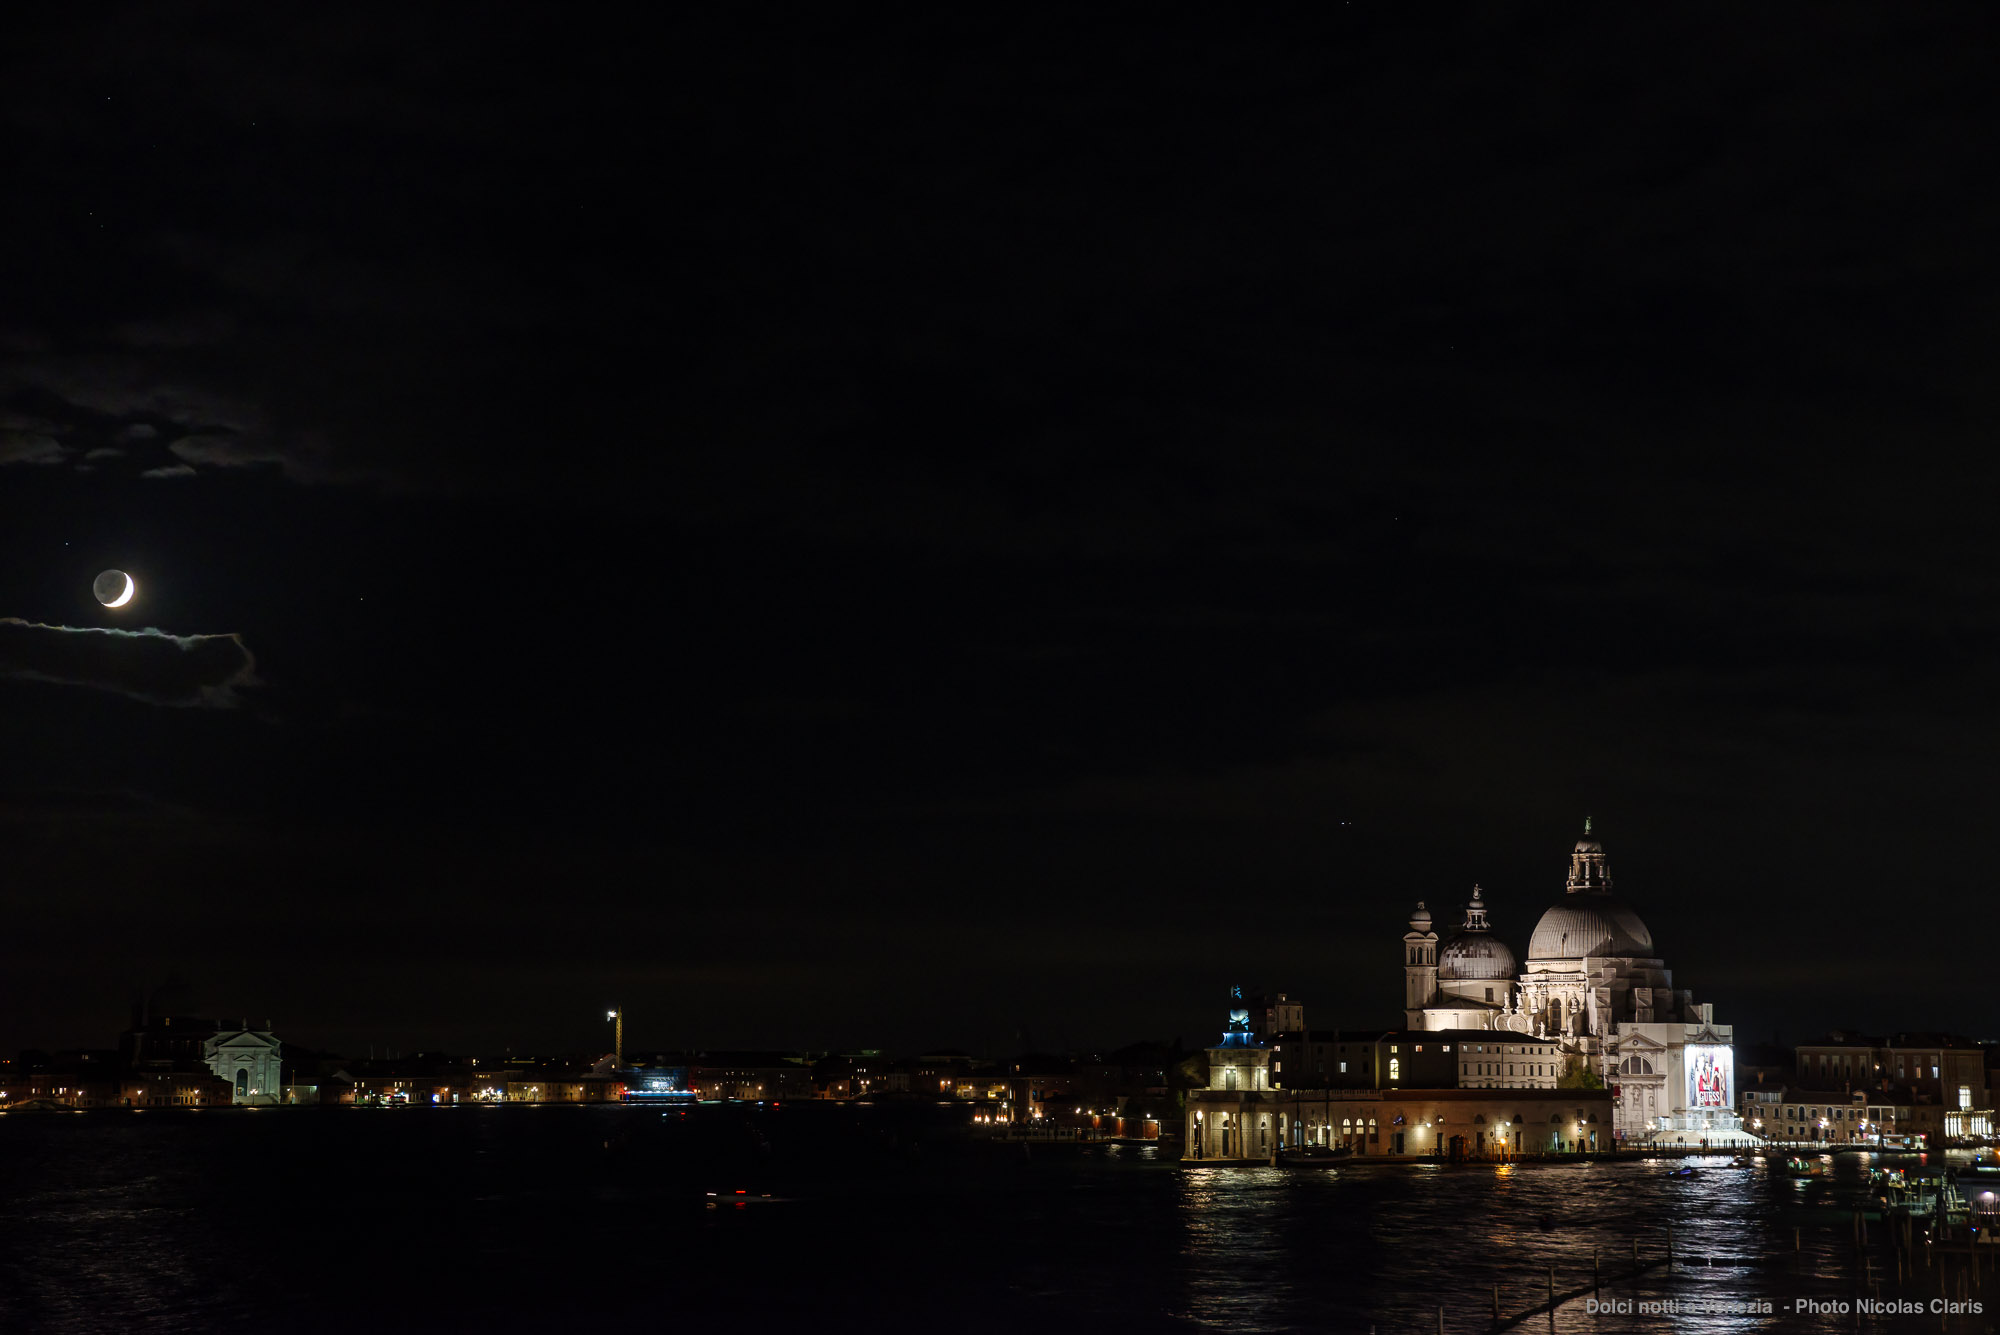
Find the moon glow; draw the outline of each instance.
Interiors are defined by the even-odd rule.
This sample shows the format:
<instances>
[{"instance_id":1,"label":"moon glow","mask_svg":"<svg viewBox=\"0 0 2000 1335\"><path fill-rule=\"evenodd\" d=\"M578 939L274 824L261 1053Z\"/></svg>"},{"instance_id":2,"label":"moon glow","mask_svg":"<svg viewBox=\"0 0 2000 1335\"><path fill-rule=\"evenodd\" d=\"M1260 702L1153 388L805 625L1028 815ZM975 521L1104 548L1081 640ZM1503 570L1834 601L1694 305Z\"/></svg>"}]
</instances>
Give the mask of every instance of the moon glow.
<instances>
[{"instance_id":1,"label":"moon glow","mask_svg":"<svg viewBox=\"0 0 2000 1335\"><path fill-rule=\"evenodd\" d=\"M93 582L93 593L100 603L109 608L120 608L130 602L136 591L136 583L128 573L114 569L101 572Z\"/></svg>"}]
</instances>

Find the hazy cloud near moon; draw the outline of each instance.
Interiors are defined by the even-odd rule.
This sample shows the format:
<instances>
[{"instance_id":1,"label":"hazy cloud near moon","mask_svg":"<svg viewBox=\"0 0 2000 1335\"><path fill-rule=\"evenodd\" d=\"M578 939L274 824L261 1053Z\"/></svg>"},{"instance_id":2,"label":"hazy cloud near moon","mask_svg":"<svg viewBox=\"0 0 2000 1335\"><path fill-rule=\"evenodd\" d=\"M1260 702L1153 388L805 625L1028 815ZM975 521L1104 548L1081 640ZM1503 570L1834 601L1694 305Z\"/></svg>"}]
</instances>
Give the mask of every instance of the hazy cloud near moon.
<instances>
[{"instance_id":1,"label":"hazy cloud near moon","mask_svg":"<svg viewBox=\"0 0 2000 1335\"><path fill-rule=\"evenodd\" d=\"M231 708L240 703L238 688L257 685L254 658L236 633L177 636L152 628L135 631L54 626L8 617L0 618L0 678L51 682L107 690L150 703L187 707Z\"/></svg>"}]
</instances>

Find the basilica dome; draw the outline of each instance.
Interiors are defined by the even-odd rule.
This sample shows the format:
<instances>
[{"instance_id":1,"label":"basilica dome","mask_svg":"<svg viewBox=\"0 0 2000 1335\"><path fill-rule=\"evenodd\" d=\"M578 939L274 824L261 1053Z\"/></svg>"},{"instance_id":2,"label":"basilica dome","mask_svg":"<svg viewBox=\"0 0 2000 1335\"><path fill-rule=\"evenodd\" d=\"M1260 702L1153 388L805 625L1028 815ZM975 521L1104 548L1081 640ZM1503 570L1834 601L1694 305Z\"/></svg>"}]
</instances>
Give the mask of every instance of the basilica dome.
<instances>
[{"instance_id":1,"label":"basilica dome","mask_svg":"<svg viewBox=\"0 0 2000 1335\"><path fill-rule=\"evenodd\" d=\"M1462 931L1453 936L1440 953L1438 970L1440 980L1512 980L1519 972L1514 954L1504 943L1485 931Z\"/></svg>"},{"instance_id":2,"label":"basilica dome","mask_svg":"<svg viewBox=\"0 0 2000 1335\"><path fill-rule=\"evenodd\" d=\"M1654 946L1649 929L1628 905L1607 893L1574 892L1544 913L1533 932L1528 951L1530 959L1581 959L1587 956L1653 958Z\"/></svg>"}]
</instances>

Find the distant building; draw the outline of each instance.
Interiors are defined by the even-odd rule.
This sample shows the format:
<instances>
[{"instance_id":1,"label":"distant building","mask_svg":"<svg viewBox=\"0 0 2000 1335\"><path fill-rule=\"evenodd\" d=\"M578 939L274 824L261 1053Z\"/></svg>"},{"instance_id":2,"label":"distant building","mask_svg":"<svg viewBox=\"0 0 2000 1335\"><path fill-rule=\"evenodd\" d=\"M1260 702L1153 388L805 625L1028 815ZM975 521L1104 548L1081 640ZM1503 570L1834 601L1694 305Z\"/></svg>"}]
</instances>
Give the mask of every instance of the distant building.
<instances>
[{"instance_id":1,"label":"distant building","mask_svg":"<svg viewBox=\"0 0 2000 1335\"><path fill-rule=\"evenodd\" d=\"M1940 1033L1899 1033L1881 1038L1838 1032L1795 1049L1800 1082L1850 1092L1877 1106L1901 1103L1909 1108L1903 1124L1936 1144L1991 1139L1995 1121L1985 1047L1969 1039Z\"/></svg>"},{"instance_id":2,"label":"distant building","mask_svg":"<svg viewBox=\"0 0 2000 1335\"><path fill-rule=\"evenodd\" d=\"M814 1096L814 1070L801 1053L767 1050L700 1051L687 1057L687 1084L706 1100L775 1101L809 1099ZM879 1073L883 1064L877 1060L874 1065Z\"/></svg>"},{"instance_id":3,"label":"distant building","mask_svg":"<svg viewBox=\"0 0 2000 1335\"><path fill-rule=\"evenodd\" d=\"M1868 1121L1867 1095L1840 1090L1814 1090L1788 1087L1779 1097L1774 1114L1764 1132L1767 1137L1781 1141L1832 1144L1859 1143L1870 1138L1863 1128Z\"/></svg>"},{"instance_id":4,"label":"distant building","mask_svg":"<svg viewBox=\"0 0 2000 1335\"><path fill-rule=\"evenodd\" d=\"M269 1031L236 1029L217 1031L203 1041L202 1058L212 1073L231 1084L232 1102L238 1105L261 1106L276 1105L283 1101L281 1042Z\"/></svg>"},{"instance_id":5,"label":"distant building","mask_svg":"<svg viewBox=\"0 0 2000 1335\"><path fill-rule=\"evenodd\" d=\"M690 1086L688 1069L684 1067L654 1066L617 1071L622 1091L622 1100L629 1103L681 1104L696 1102L697 1095Z\"/></svg>"},{"instance_id":6,"label":"distant building","mask_svg":"<svg viewBox=\"0 0 2000 1335\"><path fill-rule=\"evenodd\" d=\"M1556 1088L1566 1068L1566 1059L1558 1040L1502 1031L1443 1029L1334 1034L1323 1031L1271 1035L1271 1084L1281 1088ZM1302 1022L1303 1008L1294 1006L1294 1015Z\"/></svg>"},{"instance_id":7,"label":"distant building","mask_svg":"<svg viewBox=\"0 0 2000 1335\"><path fill-rule=\"evenodd\" d=\"M1970 1039L1935 1033L1900 1033L1880 1038L1838 1032L1796 1048L1797 1078L1817 1088L1881 1089L1891 1086L1907 1086L1925 1101L1947 1108L1985 1109L1991 1106L1984 1048Z\"/></svg>"}]
</instances>

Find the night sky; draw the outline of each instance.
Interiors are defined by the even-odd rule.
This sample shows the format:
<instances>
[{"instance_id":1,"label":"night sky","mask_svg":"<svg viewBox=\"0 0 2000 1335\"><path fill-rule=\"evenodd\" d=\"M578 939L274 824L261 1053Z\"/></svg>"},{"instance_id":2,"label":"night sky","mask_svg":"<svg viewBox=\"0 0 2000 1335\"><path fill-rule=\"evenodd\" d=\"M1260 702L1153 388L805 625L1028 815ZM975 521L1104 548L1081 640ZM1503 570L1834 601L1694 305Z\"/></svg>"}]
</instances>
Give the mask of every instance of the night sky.
<instances>
[{"instance_id":1,"label":"night sky","mask_svg":"<svg viewBox=\"0 0 2000 1335\"><path fill-rule=\"evenodd\" d=\"M1520 953L1588 813L1669 966L1748 1041L1851 1025L2000 1034L1992 977L1996 694L1996 124L1986 106L1998 19L1982 5L1414 7L1351 3L1305 27L750 13L691 20L624 11L62 5L12 17L0 64L6 203L0 218L0 1049L111 1045L139 996L177 1011L271 1020L286 1039L340 1049L583 1050L606 1045L604 1006L628 1007L627 1045L1054 1048L1216 1034L1231 982L1301 995L1316 1026L1400 1023L1402 922L1416 899L1453 921L1476 880ZM139 580L134 604L110 613L89 592L106 566Z\"/></svg>"}]
</instances>

